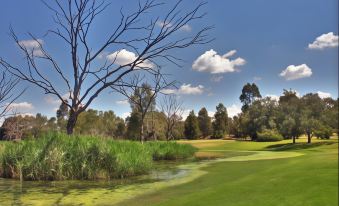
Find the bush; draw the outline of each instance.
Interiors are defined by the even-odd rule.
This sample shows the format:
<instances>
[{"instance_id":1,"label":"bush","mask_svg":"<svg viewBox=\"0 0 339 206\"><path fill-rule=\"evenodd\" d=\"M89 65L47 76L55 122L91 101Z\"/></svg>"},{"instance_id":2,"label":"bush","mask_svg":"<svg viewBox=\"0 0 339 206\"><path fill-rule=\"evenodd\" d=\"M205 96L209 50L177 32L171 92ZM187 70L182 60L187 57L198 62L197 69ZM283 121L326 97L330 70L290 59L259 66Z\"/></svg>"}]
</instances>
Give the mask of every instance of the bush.
<instances>
[{"instance_id":1,"label":"bush","mask_svg":"<svg viewBox=\"0 0 339 206\"><path fill-rule=\"evenodd\" d=\"M314 136L315 136L322 139L329 139L332 134L332 131L331 127L323 125L321 125L317 128L318 129L314 131Z\"/></svg>"},{"instance_id":2,"label":"bush","mask_svg":"<svg viewBox=\"0 0 339 206\"><path fill-rule=\"evenodd\" d=\"M17 178L23 180L55 180L76 179L121 178L148 173L152 167L152 160L165 159L173 159L186 158L193 155L195 151L193 147L174 143L160 142L142 144L138 142L124 141L117 141L86 136L69 136L62 134L48 134L43 137L33 140L24 140L20 142L8 142L3 149L2 155L0 154L2 176L8 178Z\"/></svg>"},{"instance_id":3,"label":"bush","mask_svg":"<svg viewBox=\"0 0 339 206\"><path fill-rule=\"evenodd\" d=\"M256 141L263 142L268 142L279 141L283 140L283 138L281 134L280 134L275 130L270 130L266 129L261 132L258 132Z\"/></svg>"},{"instance_id":4,"label":"bush","mask_svg":"<svg viewBox=\"0 0 339 206\"><path fill-rule=\"evenodd\" d=\"M170 160L183 159L188 158L193 156L197 149L190 145L186 144L179 144L175 142L162 142L159 141L155 142L147 142L146 145L151 152L152 154L153 160Z\"/></svg>"}]
</instances>

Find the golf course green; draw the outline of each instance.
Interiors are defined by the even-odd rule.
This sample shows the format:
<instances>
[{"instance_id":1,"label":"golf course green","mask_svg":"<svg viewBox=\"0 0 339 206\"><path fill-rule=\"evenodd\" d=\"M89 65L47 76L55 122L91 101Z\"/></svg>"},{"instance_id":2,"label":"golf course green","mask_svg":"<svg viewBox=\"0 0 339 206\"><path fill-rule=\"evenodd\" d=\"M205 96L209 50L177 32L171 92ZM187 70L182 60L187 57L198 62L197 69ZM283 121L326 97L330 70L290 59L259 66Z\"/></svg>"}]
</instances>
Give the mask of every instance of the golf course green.
<instances>
[{"instance_id":1,"label":"golf course green","mask_svg":"<svg viewBox=\"0 0 339 206\"><path fill-rule=\"evenodd\" d=\"M300 139L298 144L293 145L288 141L283 141L272 143L246 142L236 141L210 140L206 140L183 142L191 144L199 148L199 152L220 157L220 153L228 154L237 151L238 153L251 151L253 153L239 156L235 156L217 161L203 168L205 174L188 183L170 187L131 199L120 204L121 205L212 205L245 206L253 205L268 206L275 205L290 206L313 206L329 206L338 205L338 141L320 141L315 140L312 144L305 144L305 139Z\"/></svg>"}]
</instances>

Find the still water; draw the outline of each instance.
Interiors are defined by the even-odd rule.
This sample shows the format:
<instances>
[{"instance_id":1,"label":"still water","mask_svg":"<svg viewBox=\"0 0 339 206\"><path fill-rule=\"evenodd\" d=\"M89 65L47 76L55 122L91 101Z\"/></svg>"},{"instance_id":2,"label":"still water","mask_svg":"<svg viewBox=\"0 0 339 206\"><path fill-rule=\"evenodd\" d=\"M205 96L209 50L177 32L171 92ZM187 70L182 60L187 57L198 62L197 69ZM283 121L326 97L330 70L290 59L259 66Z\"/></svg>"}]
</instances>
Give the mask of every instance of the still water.
<instances>
[{"instance_id":1,"label":"still water","mask_svg":"<svg viewBox=\"0 0 339 206\"><path fill-rule=\"evenodd\" d=\"M203 165L203 162L161 162L156 164L151 174L123 179L92 181L52 181L46 182L26 181L20 182L19 180L5 179L0 178L0 205L39 205L43 206L48 205L113 205L146 192L151 192L164 187L186 182L193 178L197 177L197 172L192 172Z\"/></svg>"}]
</instances>

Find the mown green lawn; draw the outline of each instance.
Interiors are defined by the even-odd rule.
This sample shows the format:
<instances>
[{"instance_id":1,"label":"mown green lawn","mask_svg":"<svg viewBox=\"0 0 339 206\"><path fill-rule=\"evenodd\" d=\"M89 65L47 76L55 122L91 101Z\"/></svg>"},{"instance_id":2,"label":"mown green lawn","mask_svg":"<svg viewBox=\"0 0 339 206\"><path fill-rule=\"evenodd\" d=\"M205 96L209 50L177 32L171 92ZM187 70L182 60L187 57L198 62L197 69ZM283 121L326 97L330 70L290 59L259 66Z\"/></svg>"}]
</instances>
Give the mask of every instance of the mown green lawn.
<instances>
[{"instance_id":1,"label":"mown green lawn","mask_svg":"<svg viewBox=\"0 0 339 206\"><path fill-rule=\"evenodd\" d=\"M278 159L231 162L219 162L208 166L203 169L209 173L189 183L163 189L125 202L120 205L185 205L204 206L208 205L247 206L255 205L262 206L290 206L331 206L338 205L338 140L319 141L315 139L311 145L300 143L296 145L285 145L291 141L284 141L273 143L243 142L236 141L210 140L201 141L183 142L192 144L197 147L202 151L233 150L241 151L244 150L283 150L303 153L304 155L296 157ZM302 139L298 142L303 142L306 140Z\"/></svg>"}]
</instances>

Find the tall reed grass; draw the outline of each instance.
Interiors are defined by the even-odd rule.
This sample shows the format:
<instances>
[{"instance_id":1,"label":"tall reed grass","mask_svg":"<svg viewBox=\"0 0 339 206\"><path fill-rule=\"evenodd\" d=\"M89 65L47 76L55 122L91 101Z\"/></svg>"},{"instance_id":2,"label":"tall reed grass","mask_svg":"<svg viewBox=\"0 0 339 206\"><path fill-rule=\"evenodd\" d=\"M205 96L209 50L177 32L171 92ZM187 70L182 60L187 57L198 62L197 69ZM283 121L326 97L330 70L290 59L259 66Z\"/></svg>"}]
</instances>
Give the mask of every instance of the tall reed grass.
<instances>
[{"instance_id":1,"label":"tall reed grass","mask_svg":"<svg viewBox=\"0 0 339 206\"><path fill-rule=\"evenodd\" d=\"M24 140L20 142L8 142L0 147L0 172L2 177L9 178L15 178L23 180L39 180L94 179L99 179L122 178L147 173L152 167L153 160L170 160L186 158L193 156L195 150L192 146L179 144L172 142L150 142L142 145L138 142L126 141L117 141L87 136L68 136L64 134L55 133L51 133L37 139L31 140Z\"/></svg>"}]
</instances>

